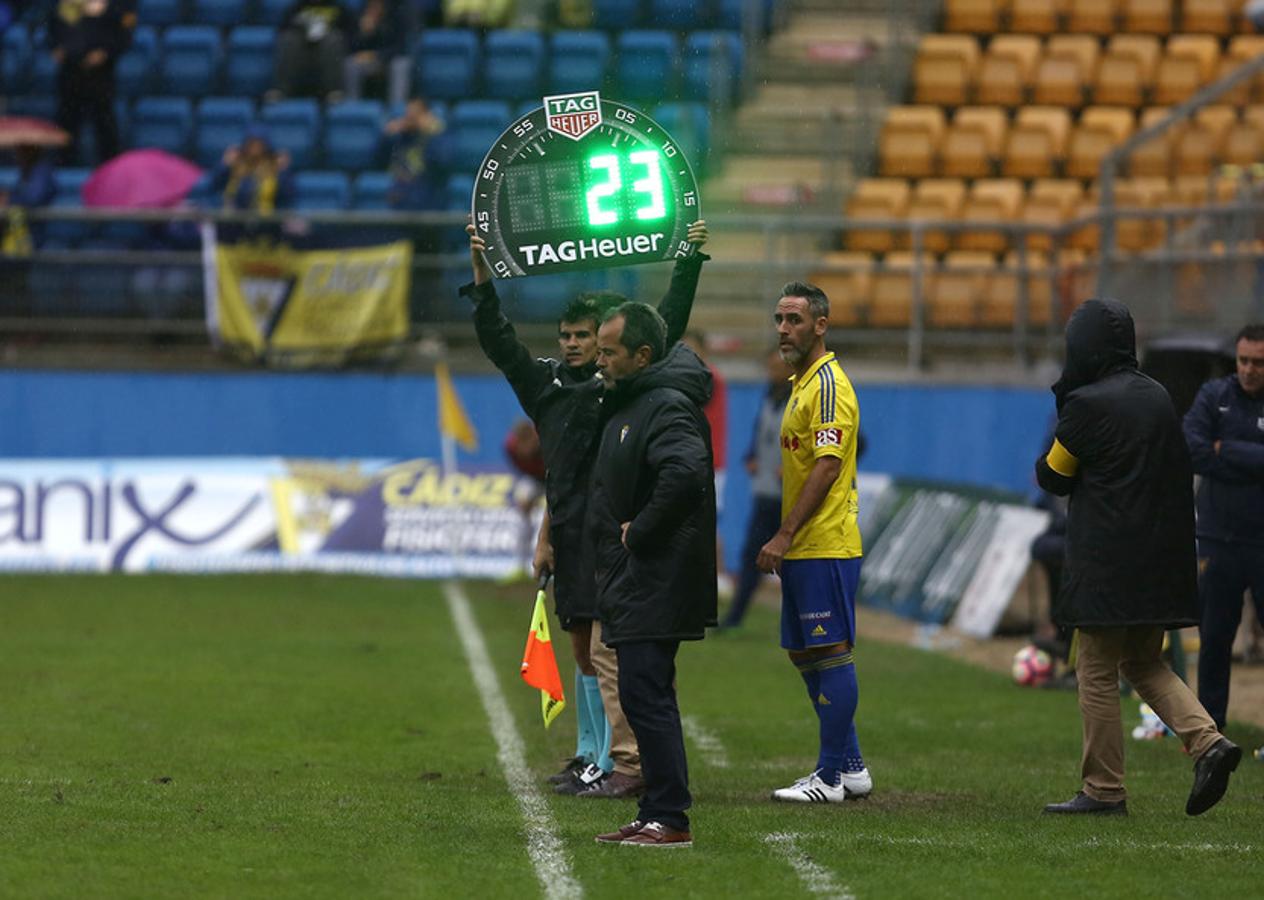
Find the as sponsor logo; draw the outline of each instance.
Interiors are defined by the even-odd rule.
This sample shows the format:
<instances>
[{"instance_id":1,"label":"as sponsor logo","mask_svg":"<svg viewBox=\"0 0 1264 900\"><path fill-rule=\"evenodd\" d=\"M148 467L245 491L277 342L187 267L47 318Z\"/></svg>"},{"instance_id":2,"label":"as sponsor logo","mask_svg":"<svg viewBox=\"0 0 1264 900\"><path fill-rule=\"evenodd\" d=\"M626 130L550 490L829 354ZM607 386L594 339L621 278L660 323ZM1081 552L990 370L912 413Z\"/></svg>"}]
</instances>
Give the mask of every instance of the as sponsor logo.
<instances>
[{"instance_id":1,"label":"as sponsor logo","mask_svg":"<svg viewBox=\"0 0 1264 900\"><path fill-rule=\"evenodd\" d=\"M577 141L596 128L602 123L602 117L599 92L593 91L572 94L548 96L543 98L546 115L546 124L548 129Z\"/></svg>"},{"instance_id":2,"label":"as sponsor logo","mask_svg":"<svg viewBox=\"0 0 1264 900\"><path fill-rule=\"evenodd\" d=\"M815 432L815 445L817 448L829 446L841 446L841 430L836 428L825 428Z\"/></svg>"}]
</instances>

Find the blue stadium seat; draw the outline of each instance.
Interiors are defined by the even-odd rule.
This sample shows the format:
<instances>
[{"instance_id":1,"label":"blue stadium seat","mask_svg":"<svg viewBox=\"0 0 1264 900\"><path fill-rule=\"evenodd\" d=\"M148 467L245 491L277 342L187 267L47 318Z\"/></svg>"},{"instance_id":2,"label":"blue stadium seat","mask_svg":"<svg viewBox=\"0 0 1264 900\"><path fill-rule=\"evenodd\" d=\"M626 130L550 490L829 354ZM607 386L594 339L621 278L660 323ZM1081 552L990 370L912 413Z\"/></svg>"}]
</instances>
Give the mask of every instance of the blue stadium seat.
<instances>
[{"instance_id":1,"label":"blue stadium seat","mask_svg":"<svg viewBox=\"0 0 1264 900\"><path fill-rule=\"evenodd\" d=\"M592 5L594 25L598 28L615 31L635 28L642 24L642 0L593 0Z\"/></svg>"},{"instance_id":2,"label":"blue stadium seat","mask_svg":"<svg viewBox=\"0 0 1264 900\"><path fill-rule=\"evenodd\" d=\"M157 33L153 27L146 25L140 25L135 30L131 47L116 63L116 88L119 95L126 97L141 96L151 91L159 59Z\"/></svg>"},{"instance_id":3,"label":"blue stadium seat","mask_svg":"<svg viewBox=\"0 0 1264 900\"><path fill-rule=\"evenodd\" d=\"M747 27L747 17L750 17L749 26L756 35L764 32L772 10L775 5L775 0L718 0L717 19L717 27L727 30L740 31Z\"/></svg>"},{"instance_id":4,"label":"blue stadium seat","mask_svg":"<svg viewBox=\"0 0 1264 900\"><path fill-rule=\"evenodd\" d=\"M327 110L325 120L324 145L327 163L331 166L343 170L354 171L376 167L381 164L384 115L382 104L377 101L349 101L332 106Z\"/></svg>"},{"instance_id":5,"label":"blue stadium seat","mask_svg":"<svg viewBox=\"0 0 1264 900\"><path fill-rule=\"evenodd\" d=\"M77 156L73 163L77 166L91 167L101 162L96 146L95 132L89 121L85 121L80 131ZM131 116L126 100L120 97L115 100L114 107L120 147L124 150L131 146Z\"/></svg>"},{"instance_id":6,"label":"blue stadium seat","mask_svg":"<svg viewBox=\"0 0 1264 900\"><path fill-rule=\"evenodd\" d=\"M7 97L7 114L18 116L28 116L52 121L56 118L57 100L55 95L46 93L38 94L29 94Z\"/></svg>"},{"instance_id":7,"label":"blue stadium seat","mask_svg":"<svg viewBox=\"0 0 1264 900\"><path fill-rule=\"evenodd\" d=\"M208 26L174 26L166 30L161 41L163 52L161 67L162 85L166 93L188 97L203 96L213 93L218 80L221 57L221 44L218 30Z\"/></svg>"},{"instance_id":8,"label":"blue stadium seat","mask_svg":"<svg viewBox=\"0 0 1264 900\"><path fill-rule=\"evenodd\" d=\"M476 95L477 78L480 64L480 51L478 39L473 31L452 29L437 29L423 32L416 43L413 54L416 60L417 91L424 97L442 99L459 99Z\"/></svg>"},{"instance_id":9,"label":"blue stadium seat","mask_svg":"<svg viewBox=\"0 0 1264 900\"><path fill-rule=\"evenodd\" d=\"M187 21L184 11L182 0L139 0L137 12L139 22L151 26L158 26L163 27L177 25Z\"/></svg>"},{"instance_id":10,"label":"blue stadium seat","mask_svg":"<svg viewBox=\"0 0 1264 900\"><path fill-rule=\"evenodd\" d=\"M365 171L356 176L353 185L353 193L352 208L357 210L376 211L391 209L387 198L393 181L388 173L380 171Z\"/></svg>"},{"instance_id":11,"label":"blue stadium seat","mask_svg":"<svg viewBox=\"0 0 1264 900\"><path fill-rule=\"evenodd\" d=\"M516 100L541 96L541 78L544 67L546 48L543 36L533 31L513 31L503 30L490 32L484 45L485 95L491 98Z\"/></svg>"},{"instance_id":12,"label":"blue stadium seat","mask_svg":"<svg viewBox=\"0 0 1264 900\"><path fill-rule=\"evenodd\" d=\"M179 155L186 155L190 148L193 126L193 113L191 101L183 97L144 97L137 100L133 108L131 131L131 144L137 148L155 148Z\"/></svg>"},{"instance_id":13,"label":"blue stadium seat","mask_svg":"<svg viewBox=\"0 0 1264 900\"><path fill-rule=\"evenodd\" d=\"M735 32L711 31L692 33L686 41L684 53L684 77L683 96L687 99L706 100L713 96L730 103L735 97L740 81L744 59L743 46L739 35Z\"/></svg>"},{"instance_id":14,"label":"blue stadium seat","mask_svg":"<svg viewBox=\"0 0 1264 900\"><path fill-rule=\"evenodd\" d=\"M19 23L11 26L4 32L0 47L0 89L9 96L25 92L29 79L33 46L33 38L26 26Z\"/></svg>"},{"instance_id":15,"label":"blue stadium seat","mask_svg":"<svg viewBox=\"0 0 1264 900\"><path fill-rule=\"evenodd\" d=\"M651 117L673 136L697 175L704 168L709 150L710 130L710 116L706 104L699 102L671 102L658 105Z\"/></svg>"},{"instance_id":16,"label":"blue stadium seat","mask_svg":"<svg viewBox=\"0 0 1264 900\"><path fill-rule=\"evenodd\" d=\"M196 113L196 132L193 156L197 163L205 168L213 167L220 162L227 147L239 144L244 133L254 119L255 113L253 101L245 97L215 97L203 99L198 103Z\"/></svg>"},{"instance_id":17,"label":"blue stadium seat","mask_svg":"<svg viewBox=\"0 0 1264 900\"><path fill-rule=\"evenodd\" d=\"M198 23L225 28L232 27L248 20L252 3L248 0L192 0L192 13L190 20Z\"/></svg>"},{"instance_id":18,"label":"blue stadium seat","mask_svg":"<svg viewBox=\"0 0 1264 900\"><path fill-rule=\"evenodd\" d=\"M446 190L447 195L446 210L452 212L466 212L470 211L474 184L474 176L467 174L455 174L449 178Z\"/></svg>"},{"instance_id":19,"label":"blue stadium seat","mask_svg":"<svg viewBox=\"0 0 1264 900\"><path fill-rule=\"evenodd\" d=\"M659 99L674 96L679 54L677 40L674 34L661 31L629 31L620 35L617 41L616 79L618 94L622 100Z\"/></svg>"},{"instance_id":20,"label":"blue stadium seat","mask_svg":"<svg viewBox=\"0 0 1264 900\"><path fill-rule=\"evenodd\" d=\"M33 51L29 61L30 68L29 72L28 89L33 94L42 94L55 95L58 64L44 47L44 29L37 29L32 36L37 48Z\"/></svg>"},{"instance_id":21,"label":"blue stadium seat","mask_svg":"<svg viewBox=\"0 0 1264 900\"><path fill-rule=\"evenodd\" d=\"M683 31L689 31L703 27L709 24L710 15L709 4L698 0L649 0L649 20L655 27Z\"/></svg>"},{"instance_id":22,"label":"blue stadium seat","mask_svg":"<svg viewBox=\"0 0 1264 900\"><path fill-rule=\"evenodd\" d=\"M224 75L225 91L228 95L261 96L273 85L274 65L277 32L274 28L261 26L242 26L231 30L227 39Z\"/></svg>"},{"instance_id":23,"label":"blue stadium seat","mask_svg":"<svg viewBox=\"0 0 1264 900\"><path fill-rule=\"evenodd\" d=\"M331 171L307 171L298 173L294 176L295 196L294 209L315 211L324 210L339 210L348 208L350 199L350 184L346 173Z\"/></svg>"},{"instance_id":24,"label":"blue stadium seat","mask_svg":"<svg viewBox=\"0 0 1264 900\"><path fill-rule=\"evenodd\" d=\"M267 126L273 146L290 153L292 167L305 168L315 165L320 153L319 141L321 126L321 116L319 107L315 99L293 99L278 102L264 107L259 119Z\"/></svg>"},{"instance_id":25,"label":"blue stadium seat","mask_svg":"<svg viewBox=\"0 0 1264 900\"><path fill-rule=\"evenodd\" d=\"M555 322L567 303L588 287L586 273L563 273L548 275L541 275L512 280L518 282L516 319L531 322Z\"/></svg>"},{"instance_id":26,"label":"blue stadium seat","mask_svg":"<svg viewBox=\"0 0 1264 900\"><path fill-rule=\"evenodd\" d=\"M19 177L19 173L16 167L7 166L5 167L0 167L0 191L11 191L17 183Z\"/></svg>"},{"instance_id":27,"label":"blue stadium seat","mask_svg":"<svg viewBox=\"0 0 1264 900\"><path fill-rule=\"evenodd\" d=\"M293 4L293 0L256 0L252 21L275 28L280 25L285 14Z\"/></svg>"},{"instance_id":28,"label":"blue stadium seat","mask_svg":"<svg viewBox=\"0 0 1264 900\"><path fill-rule=\"evenodd\" d=\"M62 168L55 173L56 193L51 204L54 208L75 208L82 207L81 193L83 185L91 175L91 169ZM45 242L57 242L68 247L73 247L92 233L92 226L86 223L62 220L48 222L45 231Z\"/></svg>"},{"instance_id":29,"label":"blue stadium seat","mask_svg":"<svg viewBox=\"0 0 1264 900\"><path fill-rule=\"evenodd\" d=\"M453 106L448 125L455 141L453 167L456 172L473 174L495 141L513 119L508 104L501 101L467 101Z\"/></svg>"},{"instance_id":30,"label":"blue stadium seat","mask_svg":"<svg viewBox=\"0 0 1264 900\"><path fill-rule=\"evenodd\" d=\"M552 35L546 91L549 95L601 89L610 57L610 41L604 33L593 31L563 31Z\"/></svg>"}]
</instances>

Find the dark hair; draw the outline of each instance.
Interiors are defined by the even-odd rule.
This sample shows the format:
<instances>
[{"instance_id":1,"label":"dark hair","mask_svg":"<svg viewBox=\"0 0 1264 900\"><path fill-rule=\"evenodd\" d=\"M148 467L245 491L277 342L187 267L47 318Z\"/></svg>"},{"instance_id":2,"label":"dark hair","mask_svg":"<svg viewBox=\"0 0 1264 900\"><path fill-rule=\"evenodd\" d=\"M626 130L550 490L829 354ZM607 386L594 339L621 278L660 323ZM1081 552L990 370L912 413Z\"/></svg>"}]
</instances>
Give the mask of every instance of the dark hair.
<instances>
[{"instance_id":1,"label":"dark hair","mask_svg":"<svg viewBox=\"0 0 1264 900\"><path fill-rule=\"evenodd\" d=\"M651 363L660 359L666 354L666 335L667 327L663 317L652 307L642 302L625 302L607 313L602 323L621 316L625 320L620 342L631 354L642 346L648 346L651 351Z\"/></svg>"},{"instance_id":2,"label":"dark hair","mask_svg":"<svg viewBox=\"0 0 1264 900\"><path fill-rule=\"evenodd\" d=\"M800 282L789 282L783 286L780 297L803 297L807 302L812 318L829 317L830 311L829 301L826 295L820 288L808 283Z\"/></svg>"},{"instance_id":3,"label":"dark hair","mask_svg":"<svg viewBox=\"0 0 1264 900\"><path fill-rule=\"evenodd\" d=\"M581 293L567 305L560 316L559 323L577 323L585 321L593 322L594 328L604 321L610 311L620 305L627 302L627 298L615 291L602 290Z\"/></svg>"},{"instance_id":4,"label":"dark hair","mask_svg":"<svg viewBox=\"0 0 1264 900\"><path fill-rule=\"evenodd\" d=\"M1235 347L1238 341L1245 340L1252 342L1264 341L1264 323L1252 323L1244 326L1240 331L1234 341Z\"/></svg>"}]
</instances>

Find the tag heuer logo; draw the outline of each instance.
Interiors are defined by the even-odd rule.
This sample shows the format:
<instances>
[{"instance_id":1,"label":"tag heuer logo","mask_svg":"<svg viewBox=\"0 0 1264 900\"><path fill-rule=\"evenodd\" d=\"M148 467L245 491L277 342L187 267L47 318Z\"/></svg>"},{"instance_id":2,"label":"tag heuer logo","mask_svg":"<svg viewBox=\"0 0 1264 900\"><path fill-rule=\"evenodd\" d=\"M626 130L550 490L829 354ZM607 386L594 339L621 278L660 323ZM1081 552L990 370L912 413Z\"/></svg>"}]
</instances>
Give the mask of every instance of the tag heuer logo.
<instances>
[{"instance_id":1,"label":"tag heuer logo","mask_svg":"<svg viewBox=\"0 0 1264 900\"><path fill-rule=\"evenodd\" d=\"M599 91L543 97L546 114L547 128L575 140L579 140L601 124L602 118Z\"/></svg>"}]
</instances>

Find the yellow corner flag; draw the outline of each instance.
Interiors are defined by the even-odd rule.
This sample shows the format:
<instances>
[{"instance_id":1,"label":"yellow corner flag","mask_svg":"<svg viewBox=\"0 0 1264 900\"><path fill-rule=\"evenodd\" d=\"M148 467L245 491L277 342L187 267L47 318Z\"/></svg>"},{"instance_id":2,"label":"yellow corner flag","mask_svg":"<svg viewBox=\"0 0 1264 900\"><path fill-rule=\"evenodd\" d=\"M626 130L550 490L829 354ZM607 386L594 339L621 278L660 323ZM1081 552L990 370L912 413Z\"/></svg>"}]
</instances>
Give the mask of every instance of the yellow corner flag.
<instances>
[{"instance_id":1,"label":"yellow corner flag","mask_svg":"<svg viewBox=\"0 0 1264 900\"><path fill-rule=\"evenodd\" d=\"M436 364L435 374L437 383L439 427L441 435L453 439L465 450L472 452L478 450L478 440L477 433L469 419L452 382L450 372L446 363L441 362Z\"/></svg>"},{"instance_id":2,"label":"yellow corner flag","mask_svg":"<svg viewBox=\"0 0 1264 900\"><path fill-rule=\"evenodd\" d=\"M541 691L541 709L545 727L548 728L565 707L564 693L551 642L545 606L546 596L544 586L547 582L547 576L538 591L521 668L521 677L527 684Z\"/></svg>"}]
</instances>

